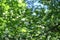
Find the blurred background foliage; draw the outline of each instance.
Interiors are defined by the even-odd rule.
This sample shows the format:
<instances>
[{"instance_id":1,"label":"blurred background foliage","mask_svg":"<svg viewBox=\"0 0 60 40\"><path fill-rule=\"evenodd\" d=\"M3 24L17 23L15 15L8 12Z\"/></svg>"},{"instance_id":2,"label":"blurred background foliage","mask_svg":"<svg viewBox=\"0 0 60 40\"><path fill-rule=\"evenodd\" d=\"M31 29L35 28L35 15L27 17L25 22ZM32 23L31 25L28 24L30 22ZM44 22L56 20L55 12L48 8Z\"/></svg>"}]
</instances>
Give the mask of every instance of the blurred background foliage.
<instances>
[{"instance_id":1,"label":"blurred background foliage","mask_svg":"<svg viewBox=\"0 0 60 40\"><path fill-rule=\"evenodd\" d=\"M60 40L60 0L0 0L0 40Z\"/></svg>"}]
</instances>

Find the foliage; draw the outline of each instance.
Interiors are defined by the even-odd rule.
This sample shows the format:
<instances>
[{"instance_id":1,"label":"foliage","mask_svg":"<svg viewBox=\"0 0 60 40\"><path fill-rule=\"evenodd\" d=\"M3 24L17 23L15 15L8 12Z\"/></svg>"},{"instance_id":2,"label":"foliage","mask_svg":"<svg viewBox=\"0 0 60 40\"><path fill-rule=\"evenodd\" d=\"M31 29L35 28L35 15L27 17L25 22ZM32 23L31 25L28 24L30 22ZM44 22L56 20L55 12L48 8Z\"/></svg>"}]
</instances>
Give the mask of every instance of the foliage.
<instances>
[{"instance_id":1,"label":"foliage","mask_svg":"<svg viewBox=\"0 0 60 40\"><path fill-rule=\"evenodd\" d=\"M0 40L60 40L60 1L58 0L31 0L33 1L29 0L0 0Z\"/></svg>"}]
</instances>

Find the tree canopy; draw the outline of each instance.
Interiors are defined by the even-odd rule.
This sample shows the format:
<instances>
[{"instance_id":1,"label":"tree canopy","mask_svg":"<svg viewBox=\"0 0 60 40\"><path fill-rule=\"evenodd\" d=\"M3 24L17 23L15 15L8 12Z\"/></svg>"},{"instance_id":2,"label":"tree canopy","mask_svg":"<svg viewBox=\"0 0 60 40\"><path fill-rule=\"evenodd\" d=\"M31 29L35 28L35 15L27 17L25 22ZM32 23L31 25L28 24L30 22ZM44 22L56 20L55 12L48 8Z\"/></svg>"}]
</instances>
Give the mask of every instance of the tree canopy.
<instances>
[{"instance_id":1,"label":"tree canopy","mask_svg":"<svg viewBox=\"0 0 60 40\"><path fill-rule=\"evenodd\" d=\"M60 0L0 0L0 40L60 40Z\"/></svg>"}]
</instances>

